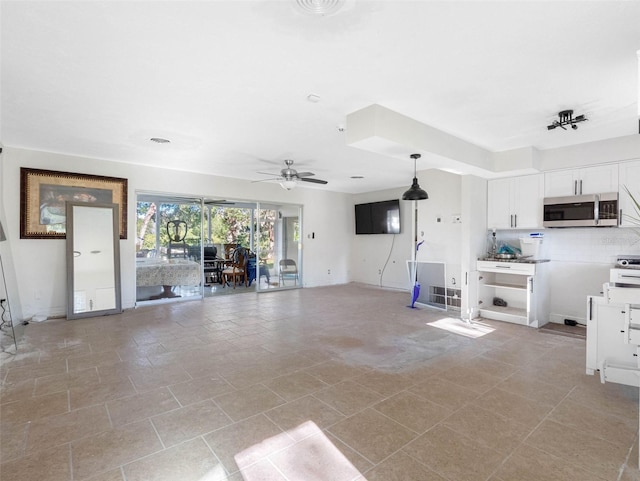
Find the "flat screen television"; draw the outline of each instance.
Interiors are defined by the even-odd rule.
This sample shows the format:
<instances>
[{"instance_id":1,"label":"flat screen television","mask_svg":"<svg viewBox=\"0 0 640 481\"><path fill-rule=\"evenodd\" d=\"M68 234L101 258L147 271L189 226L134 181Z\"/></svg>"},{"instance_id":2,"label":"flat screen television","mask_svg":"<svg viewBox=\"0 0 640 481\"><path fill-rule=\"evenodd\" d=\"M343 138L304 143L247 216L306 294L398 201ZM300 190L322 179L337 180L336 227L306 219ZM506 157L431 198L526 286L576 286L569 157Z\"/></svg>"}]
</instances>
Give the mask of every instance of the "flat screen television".
<instances>
[{"instance_id":1,"label":"flat screen television","mask_svg":"<svg viewBox=\"0 0 640 481\"><path fill-rule=\"evenodd\" d=\"M401 229L400 222L400 214L399 199L383 201L378 202L359 204L355 205L355 214L356 234L399 234Z\"/></svg>"}]
</instances>

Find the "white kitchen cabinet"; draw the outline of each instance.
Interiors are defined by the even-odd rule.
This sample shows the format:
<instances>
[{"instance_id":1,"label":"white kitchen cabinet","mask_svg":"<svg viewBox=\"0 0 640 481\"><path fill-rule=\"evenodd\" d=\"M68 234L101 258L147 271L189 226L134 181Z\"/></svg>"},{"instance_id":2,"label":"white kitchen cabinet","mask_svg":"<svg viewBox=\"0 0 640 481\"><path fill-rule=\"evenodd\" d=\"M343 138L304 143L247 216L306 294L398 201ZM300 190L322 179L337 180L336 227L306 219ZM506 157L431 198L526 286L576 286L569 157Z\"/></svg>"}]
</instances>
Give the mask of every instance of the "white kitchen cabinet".
<instances>
[{"instance_id":1,"label":"white kitchen cabinet","mask_svg":"<svg viewBox=\"0 0 640 481\"><path fill-rule=\"evenodd\" d=\"M544 174L544 197L556 197L605 193L618 191L618 164L607 164L593 167L548 172Z\"/></svg>"},{"instance_id":2,"label":"white kitchen cabinet","mask_svg":"<svg viewBox=\"0 0 640 481\"><path fill-rule=\"evenodd\" d=\"M619 164L619 195L620 227L637 227L638 223L633 221L634 218L640 221L640 213L637 212L633 202L625 189L625 185L637 201L640 202L640 161L634 161L630 162L624 162Z\"/></svg>"},{"instance_id":3,"label":"white kitchen cabinet","mask_svg":"<svg viewBox=\"0 0 640 481\"><path fill-rule=\"evenodd\" d=\"M487 208L487 229L537 229L542 227L543 190L544 176L540 174L492 180L488 181Z\"/></svg>"},{"instance_id":4,"label":"white kitchen cabinet","mask_svg":"<svg viewBox=\"0 0 640 481\"><path fill-rule=\"evenodd\" d=\"M596 296L587 296L587 329L586 352L586 372L591 375L600 370L601 381L605 381L638 386L638 345L626 342L624 337L625 327L625 317L630 308L629 304L609 303L604 297Z\"/></svg>"},{"instance_id":5,"label":"white kitchen cabinet","mask_svg":"<svg viewBox=\"0 0 640 481\"><path fill-rule=\"evenodd\" d=\"M519 324L537 328L547 323L549 315L549 300L547 276L547 266L543 263L531 263L488 261L478 261L477 266L479 275L478 288L478 306L481 317ZM499 298L506 302L506 306L494 306L494 298Z\"/></svg>"}]
</instances>

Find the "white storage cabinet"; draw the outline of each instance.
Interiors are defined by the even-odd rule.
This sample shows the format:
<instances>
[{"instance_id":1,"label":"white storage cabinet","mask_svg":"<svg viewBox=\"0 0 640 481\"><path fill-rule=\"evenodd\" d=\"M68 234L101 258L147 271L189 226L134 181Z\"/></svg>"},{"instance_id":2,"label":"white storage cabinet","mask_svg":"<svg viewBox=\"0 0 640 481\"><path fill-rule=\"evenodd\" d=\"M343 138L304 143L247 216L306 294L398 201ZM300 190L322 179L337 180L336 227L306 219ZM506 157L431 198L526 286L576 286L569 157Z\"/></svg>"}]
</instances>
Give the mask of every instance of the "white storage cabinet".
<instances>
[{"instance_id":1,"label":"white storage cabinet","mask_svg":"<svg viewBox=\"0 0 640 481\"><path fill-rule=\"evenodd\" d=\"M489 261L478 261L478 272L479 276L478 289L478 306L481 317L519 324L537 328L547 323L549 314L549 304L548 285L546 277L547 269L544 263L528 263ZM501 298L508 303L506 307L492 305L495 297Z\"/></svg>"},{"instance_id":2,"label":"white storage cabinet","mask_svg":"<svg viewBox=\"0 0 640 481\"><path fill-rule=\"evenodd\" d=\"M619 164L619 225L622 227L638 227L638 223L634 223L630 217L640 220L640 215L636 210L633 202L624 188L626 186L637 201L640 202L640 161L634 161L630 162L624 162Z\"/></svg>"},{"instance_id":3,"label":"white storage cabinet","mask_svg":"<svg viewBox=\"0 0 640 481\"><path fill-rule=\"evenodd\" d=\"M487 209L487 229L537 229L542 227L543 209L543 190L544 178L543 173L525 176L490 180L488 184Z\"/></svg>"},{"instance_id":4,"label":"white storage cabinet","mask_svg":"<svg viewBox=\"0 0 640 481\"><path fill-rule=\"evenodd\" d=\"M553 197L594 194L613 192L618 192L618 164L607 164L605 165L577 169L573 169L550 172L544 174L544 197Z\"/></svg>"},{"instance_id":5,"label":"white storage cabinet","mask_svg":"<svg viewBox=\"0 0 640 481\"><path fill-rule=\"evenodd\" d=\"M608 303L604 297L598 296L587 296L587 329L586 352L586 374L593 374L599 370L602 382L612 382L636 386L639 386L638 367L638 345L625 342L625 317L630 306L628 304Z\"/></svg>"}]
</instances>

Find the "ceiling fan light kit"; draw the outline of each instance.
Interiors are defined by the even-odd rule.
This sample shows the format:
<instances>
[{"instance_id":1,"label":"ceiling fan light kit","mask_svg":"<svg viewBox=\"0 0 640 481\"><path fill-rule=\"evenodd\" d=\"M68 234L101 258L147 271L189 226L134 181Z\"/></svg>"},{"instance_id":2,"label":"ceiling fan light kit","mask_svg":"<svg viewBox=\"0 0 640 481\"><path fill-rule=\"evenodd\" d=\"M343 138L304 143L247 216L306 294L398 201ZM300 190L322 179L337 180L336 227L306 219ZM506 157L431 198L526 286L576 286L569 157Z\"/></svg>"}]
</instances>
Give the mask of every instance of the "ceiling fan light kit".
<instances>
[{"instance_id":1,"label":"ceiling fan light kit","mask_svg":"<svg viewBox=\"0 0 640 481\"><path fill-rule=\"evenodd\" d=\"M548 130L552 130L558 127L562 128L563 130L567 130L566 126L570 126L574 130L578 130L578 123L588 120L584 115L579 115L573 118L573 110L563 110L558 113L559 120L554 121L549 125L547 127Z\"/></svg>"},{"instance_id":2,"label":"ceiling fan light kit","mask_svg":"<svg viewBox=\"0 0 640 481\"><path fill-rule=\"evenodd\" d=\"M402 195L402 200L423 200L428 199L428 195L426 191L421 188L418 183L417 176L417 160L422 156L419 154L411 154L410 158L411 157L414 161L414 174L413 181L411 187Z\"/></svg>"},{"instance_id":3,"label":"ceiling fan light kit","mask_svg":"<svg viewBox=\"0 0 640 481\"><path fill-rule=\"evenodd\" d=\"M293 160L288 159L284 161L286 167L281 170L279 174L274 174L266 172L258 172L258 173L273 176L273 178L255 182L270 181L278 181L282 188L286 190L291 190L296 187L296 186L299 181L326 185L329 182L319 179L311 178L316 175L312 172L299 172L292 168Z\"/></svg>"}]
</instances>

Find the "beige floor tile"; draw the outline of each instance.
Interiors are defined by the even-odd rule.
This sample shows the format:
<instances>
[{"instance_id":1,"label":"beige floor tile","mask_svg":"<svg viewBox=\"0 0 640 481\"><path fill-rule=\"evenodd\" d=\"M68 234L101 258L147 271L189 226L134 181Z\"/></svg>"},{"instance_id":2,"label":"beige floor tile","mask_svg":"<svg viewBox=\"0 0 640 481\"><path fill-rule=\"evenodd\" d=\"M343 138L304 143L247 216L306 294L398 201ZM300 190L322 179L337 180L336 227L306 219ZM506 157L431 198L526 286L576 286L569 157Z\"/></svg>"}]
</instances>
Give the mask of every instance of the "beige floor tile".
<instances>
[{"instance_id":1,"label":"beige floor tile","mask_svg":"<svg viewBox=\"0 0 640 481\"><path fill-rule=\"evenodd\" d=\"M549 414L554 406L539 401L497 388L495 388L480 396L473 404L473 405L506 417L519 423L533 428Z\"/></svg>"},{"instance_id":2,"label":"beige floor tile","mask_svg":"<svg viewBox=\"0 0 640 481\"><path fill-rule=\"evenodd\" d=\"M155 416L151 419L161 439L166 447L170 447L190 439L216 430L232 423L232 420L211 400L207 400L197 403Z\"/></svg>"},{"instance_id":3,"label":"beige floor tile","mask_svg":"<svg viewBox=\"0 0 640 481\"><path fill-rule=\"evenodd\" d=\"M501 463L503 455L489 448L484 447L477 442L461 434L455 432L443 426L436 426L403 448L403 451L414 458L423 462L434 471L447 479L458 481L476 481L480 479L486 479Z\"/></svg>"},{"instance_id":4,"label":"beige floor tile","mask_svg":"<svg viewBox=\"0 0 640 481\"><path fill-rule=\"evenodd\" d=\"M168 388L161 388L156 390L146 392L110 401L106 404L113 426L118 426L141 420L156 415L179 408L180 405Z\"/></svg>"},{"instance_id":5,"label":"beige floor tile","mask_svg":"<svg viewBox=\"0 0 640 481\"><path fill-rule=\"evenodd\" d=\"M73 474L73 479L78 480L109 471L119 466L156 452L162 449L162 445L150 421L146 420L109 430L71 443Z\"/></svg>"},{"instance_id":6,"label":"beige floor tile","mask_svg":"<svg viewBox=\"0 0 640 481\"><path fill-rule=\"evenodd\" d=\"M263 459L241 469L239 475L243 481L289 481L269 459Z\"/></svg>"},{"instance_id":7,"label":"beige floor tile","mask_svg":"<svg viewBox=\"0 0 640 481\"><path fill-rule=\"evenodd\" d=\"M329 386L310 374L300 371L275 378L264 382L264 385L286 400L290 401L320 390Z\"/></svg>"},{"instance_id":8,"label":"beige floor tile","mask_svg":"<svg viewBox=\"0 0 640 481\"><path fill-rule=\"evenodd\" d=\"M27 448L27 454L43 450L53 446L66 443L108 430L111 426L107 412L104 405L96 405L91 407L75 410L70 412L33 421L29 429Z\"/></svg>"},{"instance_id":9,"label":"beige floor tile","mask_svg":"<svg viewBox=\"0 0 640 481\"><path fill-rule=\"evenodd\" d=\"M550 454L564 452L563 458L566 462L606 479L615 479L621 466L626 458L628 449L601 439L592 435L552 421L544 421L536 431L526 440L526 444L533 446ZM577 449L567 450L567 446L573 446Z\"/></svg>"},{"instance_id":10,"label":"beige floor tile","mask_svg":"<svg viewBox=\"0 0 640 481\"><path fill-rule=\"evenodd\" d=\"M128 481L226 481L227 479L224 468L213 454L201 437L194 439L133 462L124 466L124 472Z\"/></svg>"},{"instance_id":11,"label":"beige floor tile","mask_svg":"<svg viewBox=\"0 0 640 481\"><path fill-rule=\"evenodd\" d=\"M234 391L234 387L221 377L217 376L207 376L176 384L170 385L169 389L178 400L182 406L184 406L205 400L213 398L220 395Z\"/></svg>"},{"instance_id":12,"label":"beige floor tile","mask_svg":"<svg viewBox=\"0 0 640 481\"><path fill-rule=\"evenodd\" d=\"M130 396L136 393L132 383L128 380L125 380L117 382L101 383L95 385L91 385L69 388L69 393L71 408L73 410L96 404L102 404L106 402Z\"/></svg>"},{"instance_id":13,"label":"beige floor tile","mask_svg":"<svg viewBox=\"0 0 640 481\"><path fill-rule=\"evenodd\" d=\"M266 439L271 438L283 431L263 414L238 422L203 436L205 440L229 473L233 473L239 470L234 458L237 453L254 447L251 460L256 462L272 452L276 451L294 443L293 437L285 436L277 439L277 444L265 445L260 443Z\"/></svg>"},{"instance_id":14,"label":"beige floor tile","mask_svg":"<svg viewBox=\"0 0 640 481\"><path fill-rule=\"evenodd\" d=\"M346 416L352 415L374 404L385 397L368 389L352 381L345 381L315 393L314 396L327 404Z\"/></svg>"},{"instance_id":15,"label":"beige floor tile","mask_svg":"<svg viewBox=\"0 0 640 481\"><path fill-rule=\"evenodd\" d=\"M355 284L258 294L252 293L208 298L202 301L146 306L117 315L76 321L54 320L27 326L18 354L2 361L0 408L3 422L0 449L2 475L26 471L15 479L72 479L68 469L76 469L73 481L122 481L145 472L166 480L180 461L160 469L165 459L194 459L181 450L204 441L229 471L225 481L244 481L232 456L254 445L253 461L274 464L264 456L295 443L293 428L307 420L316 421L336 448L368 479L417 479L446 481L599 480L639 481L637 442L632 446L638 418L638 389L610 383L600 384L598 376L585 376L585 342L507 323L487 321L496 331L480 339L465 339L424 325L444 315L430 310L405 310L406 294ZM417 438L384 458L371 447L379 466L361 454L368 441L357 434L388 424L405 431ZM504 449L508 442L518 446L523 425L535 432L511 455L488 448ZM328 431L341 424L350 443L362 443L357 450ZM347 429L345 414L363 420L371 411L375 419ZM218 401L237 417L257 414L235 424L219 411ZM259 444L286 430L275 447ZM107 408L113 427L105 426ZM562 432L553 432L551 425L561 425ZM7 427L7 413L16 416ZM242 397L230 396L240 389ZM567 450L566 445L585 447Z\"/></svg>"},{"instance_id":16,"label":"beige floor tile","mask_svg":"<svg viewBox=\"0 0 640 481\"><path fill-rule=\"evenodd\" d=\"M398 451L369 471L365 473L367 481L446 481L445 479L434 472L402 451Z\"/></svg>"},{"instance_id":17,"label":"beige floor tile","mask_svg":"<svg viewBox=\"0 0 640 481\"><path fill-rule=\"evenodd\" d=\"M122 471L120 467L107 472L98 474L98 475L89 477L86 481L123 481Z\"/></svg>"},{"instance_id":18,"label":"beige floor tile","mask_svg":"<svg viewBox=\"0 0 640 481\"><path fill-rule=\"evenodd\" d=\"M13 367L9 366L6 373L5 381L9 383L14 383L18 381L22 381L57 374L61 374L67 372L67 366L66 359L58 359L47 362L32 364L20 367Z\"/></svg>"},{"instance_id":19,"label":"beige floor tile","mask_svg":"<svg viewBox=\"0 0 640 481\"><path fill-rule=\"evenodd\" d=\"M454 367L443 372L438 377L445 380L459 385L467 389L473 390L478 393L483 393L496 386L503 379L487 373L483 370L468 366L461 366L459 367Z\"/></svg>"},{"instance_id":20,"label":"beige floor tile","mask_svg":"<svg viewBox=\"0 0 640 481\"><path fill-rule=\"evenodd\" d=\"M98 474L87 479L83 481L124 481L124 479L121 468L117 468L107 472Z\"/></svg>"},{"instance_id":21,"label":"beige floor tile","mask_svg":"<svg viewBox=\"0 0 640 481\"><path fill-rule=\"evenodd\" d=\"M72 372L43 377L36 379L35 395L40 395L49 394L61 391L65 391L71 388L93 384L97 384L99 381L98 373L96 368L88 368L90 369L79 370Z\"/></svg>"},{"instance_id":22,"label":"beige floor tile","mask_svg":"<svg viewBox=\"0 0 640 481\"><path fill-rule=\"evenodd\" d=\"M361 368L352 366L333 360L329 360L304 369L305 372L314 376L327 384L335 384L348 379L356 377L364 373L366 371Z\"/></svg>"},{"instance_id":23,"label":"beige floor tile","mask_svg":"<svg viewBox=\"0 0 640 481\"><path fill-rule=\"evenodd\" d=\"M479 394L476 392L436 376L431 378L424 382L416 385L408 390L409 391L428 400L452 410L456 410L468 403L473 401L479 397Z\"/></svg>"},{"instance_id":24,"label":"beige floor tile","mask_svg":"<svg viewBox=\"0 0 640 481\"><path fill-rule=\"evenodd\" d=\"M421 434L450 415L454 411L440 405L436 404L410 392L403 392L372 406L373 408L381 413L415 432Z\"/></svg>"},{"instance_id":25,"label":"beige floor tile","mask_svg":"<svg viewBox=\"0 0 640 481\"><path fill-rule=\"evenodd\" d=\"M287 431L294 428L307 421L312 421L321 428L331 425L345 418L345 416L313 396L305 396L265 412L265 415L279 426L282 430Z\"/></svg>"},{"instance_id":26,"label":"beige floor tile","mask_svg":"<svg viewBox=\"0 0 640 481\"><path fill-rule=\"evenodd\" d=\"M416 433L410 430L372 409L367 409L331 426L329 431L348 445L356 450L374 463L378 463L401 448L416 437Z\"/></svg>"},{"instance_id":27,"label":"beige floor tile","mask_svg":"<svg viewBox=\"0 0 640 481\"><path fill-rule=\"evenodd\" d=\"M384 396L390 396L407 389L413 385L414 383L408 378L399 373L390 373L375 371L370 371L351 379L355 382L362 385L367 388Z\"/></svg>"},{"instance_id":28,"label":"beige floor tile","mask_svg":"<svg viewBox=\"0 0 640 481\"><path fill-rule=\"evenodd\" d=\"M610 414L631 419L632 420L638 420L638 398L639 392L637 388L629 386L610 383L601 384L599 380L599 376L586 376L589 382L578 385L566 398L597 410L601 410Z\"/></svg>"},{"instance_id":29,"label":"beige floor tile","mask_svg":"<svg viewBox=\"0 0 640 481\"><path fill-rule=\"evenodd\" d=\"M298 435L311 432L304 439L269 456L269 459L286 480L296 480L330 479L334 481L352 481L361 474L351 463L312 422L307 422L297 428ZM262 478L254 477L256 481Z\"/></svg>"},{"instance_id":30,"label":"beige floor tile","mask_svg":"<svg viewBox=\"0 0 640 481\"><path fill-rule=\"evenodd\" d=\"M68 395L66 391L40 396L32 397L0 405L0 419L7 420L14 422L21 422L32 421L49 416L63 413L69 411Z\"/></svg>"},{"instance_id":31,"label":"beige floor tile","mask_svg":"<svg viewBox=\"0 0 640 481\"><path fill-rule=\"evenodd\" d=\"M13 422L4 420L0 422L0 463L6 462L24 455L26 446L27 433L31 423Z\"/></svg>"},{"instance_id":32,"label":"beige floor tile","mask_svg":"<svg viewBox=\"0 0 640 481\"><path fill-rule=\"evenodd\" d=\"M566 400L556 407L549 417L549 419L561 424L596 436L616 444L620 444L627 447L632 444L638 434L638 421L612 415L605 411L593 409L570 400Z\"/></svg>"},{"instance_id":33,"label":"beige floor tile","mask_svg":"<svg viewBox=\"0 0 640 481\"><path fill-rule=\"evenodd\" d=\"M326 429L324 431L326 436L355 467L360 472L364 472L370 469L373 465L373 463L349 446L347 445Z\"/></svg>"},{"instance_id":34,"label":"beige floor tile","mask_svg":"<svg viewBox=\"0 0 640 481\"><path fill-rule=\"evenodd\" d=\"M69 481L71 478L70 455L68 443L42 451L7 462L0 465L0 472L3 480L35 480L58 481Z\"/></svg>"},{"instance_id":35,"label":"beige floor tile","mask_svg":"<svg viewBox=\"0 0 640 481\"><path fill-rule=\"evenodd\" d=\"M70 358L67 360L68 364L68 369L70 372L78 370L84 370L93 367L120 363L122 361L115 350L115 349L97 353L92 353L81 356Z\"/></svg>"},{"instance_id":36,"label":"beige floor tile","mask_svg":"<svg viewBox=\"0 0 640 481\"><path fill-rule=\"evenodd\" d=\"M192 378L182 367L176 366L171 368L163 367L144 367L137 370L130 375L131 380L138 391L143 391L155 389L190 380Z\"/></svg>"},{"instance_id":37,"label":"beige floor tile","mask_svg":"<svg viewBox=\"0 0 640 481\"><path fill-rule=\"evenodd\" d=\"M510 481L514 480L523 481L600 481L607 479L617 479L616 477L602 478L575 465L567 463L564 459L528 446L522 446L500 467L491 479L493 481Z\"/></svg>"},{"instance_id":38,"label":"beige floor tile","mask_svg":"<svg viewBox=\"0 0 640 481\"><path fill-rule=\"evenodd\" d=\"M474 405L469 404L444 420L442 424L450 429L466 436L472 439L482 446L492 449L501 453L508 454L516 448L530 432L531 428L512 419L478 407Z\"/></svg>"},{"instance_id":39,"label":"beige floor tile","mask_svg":"<svg viewBox=\"0 0 640 481\"><path fill-rule=\"evenodd\" d=\"M551 405L554 406L564 399L570 391L573 386L558 386L537 380L532 378L519 370L507 379L500 383L497 387L503 390L537 401L541 404Z\"/></svg>"},{"instance_id":40,"label":"beige floor tile","mask_svg":"<svg viewBox=\"0 0 640 481\"><path fill-rule=\"evenodd\" d=\"M230 418L237 421L247 418L285 403L285 401L272 391L266 387L261 385L257 385L225 394L216 397L215 401Z\"/></svg>"},{"instance_id":41,"label":"beige floor tile","mask_svg":"<svg viewBox=\"0 0 640 481\"><path fill-rule=\"evenodd\" d=\"M0 404L2 404L23 399L28 398L34 395L36 379L30 378L32 379L19 380L12 383L0 383Z\"/></svg>"}]
</instances>

